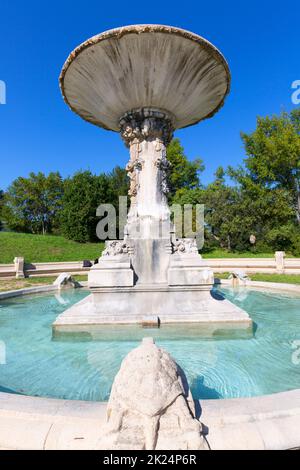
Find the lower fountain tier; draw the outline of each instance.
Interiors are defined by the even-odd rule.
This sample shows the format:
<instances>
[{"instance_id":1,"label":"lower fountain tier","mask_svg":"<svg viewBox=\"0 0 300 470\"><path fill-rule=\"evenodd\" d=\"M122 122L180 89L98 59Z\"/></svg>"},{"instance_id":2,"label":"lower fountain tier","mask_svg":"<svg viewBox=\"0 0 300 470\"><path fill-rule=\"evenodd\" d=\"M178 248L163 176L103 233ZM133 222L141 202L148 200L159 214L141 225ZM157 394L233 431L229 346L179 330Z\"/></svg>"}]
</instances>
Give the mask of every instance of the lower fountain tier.
<instances>
[{"instance_id":1,"label":"lower fountain tier","mask_svg":"<svg viewBox=\"0 0 300 470\"><path fill-rule=\"evenodd\" d=\"M79 332L84 331L93 325L116 324L140 324L146 326L158 326L165 323L189 323L216 324L216 328L229 329L252 330L252 321L247 312L236 306L216 292L209 290L207 286L199 286L173 287L160 285L142 287L137 285L132 287L112 288L93 288L91 294L58 316L53 325L53 331L70 332Z\"/></svg>"}]
</instances>

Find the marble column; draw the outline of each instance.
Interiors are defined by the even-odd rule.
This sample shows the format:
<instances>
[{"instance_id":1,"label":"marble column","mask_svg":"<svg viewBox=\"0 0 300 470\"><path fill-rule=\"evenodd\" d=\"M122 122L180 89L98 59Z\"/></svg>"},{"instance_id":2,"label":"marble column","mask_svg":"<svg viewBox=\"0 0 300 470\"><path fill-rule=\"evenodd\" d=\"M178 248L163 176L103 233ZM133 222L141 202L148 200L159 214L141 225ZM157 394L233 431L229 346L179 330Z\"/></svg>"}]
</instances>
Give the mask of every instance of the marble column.
<instances>
[{"instance_id":1,"label":"marble column","mask_svg":"<svg viewBox=\"0 0 300 470\"><path fill-rule=\"evenodd\" d=\"M123 139L130 152L130 160L126 167L130 180L130 187L129 194L131 198L131 205L128 217L128 224L130 230L130 224L140 221L141 225L147 226L150 218L153 221L169 221L170 212L167 199L168 187L167 178L170 165L166 156L166 147L172 138L173 130L172 117L166 113L152 108L143 108L126 113L120 120L120 132ZM143 233L144 237L148 234Z\"/></svg>"},{"instance_id":2,"label":"marble column","mask_svg":"<svg viewBox=\"0 0 300 470\"><path fill-rule=\"evenodd\" d=\"M168 188L168 174L170 167L166 154L166 147L172 138L173 130L173 120L170 115L160 110L151 108L143 108L126 113L120 120L120 133L130 151L130 160L126 167L130 180L129 194L131 199L131 203L125 233L126 239L131 249L133 267L139 283L153 284L167 282L167 271L171 249L171 235L173 228L170 222L170 211L167 198Z\"/></svg>"}]
</instances>

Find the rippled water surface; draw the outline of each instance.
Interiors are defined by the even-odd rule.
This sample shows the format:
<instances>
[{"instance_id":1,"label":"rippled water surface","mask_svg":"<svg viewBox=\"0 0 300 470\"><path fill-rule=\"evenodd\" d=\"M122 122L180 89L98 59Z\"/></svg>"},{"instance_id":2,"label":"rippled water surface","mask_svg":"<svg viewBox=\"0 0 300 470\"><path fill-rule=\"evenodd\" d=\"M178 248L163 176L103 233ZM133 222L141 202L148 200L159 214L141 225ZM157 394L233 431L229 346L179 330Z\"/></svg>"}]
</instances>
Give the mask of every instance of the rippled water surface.
<instances>
[{"instance_id":1,"label":"rippled water surface","mask_svg":"<svg viewBox=\"0 0 300 470\"><path fill-rule=\"evenodd\" d=\"M169 331L165 328L146 330L136 326L103 329L100 335L94 335L93 341L85 338L52 339L51 325L57 315L87 294L85 290L68 291L58 294L47 294L6 300L0 303L0 391L38 396L91 400L106 400L114 377L124 356L137 344L142 336L156 336L157 343L168 350L185 371L192 389L194 398L224 398L253 396L300 388L300 353L295 349L300 343L300 297L249 290L242 288L237 290L222 289L225 296L239 306L247 310L255 323L255 332L253 337L248 339L224 338L225 337L203 338L195 329L192 336L185 325L179 325Z\"/></svg>"}]
</instances>

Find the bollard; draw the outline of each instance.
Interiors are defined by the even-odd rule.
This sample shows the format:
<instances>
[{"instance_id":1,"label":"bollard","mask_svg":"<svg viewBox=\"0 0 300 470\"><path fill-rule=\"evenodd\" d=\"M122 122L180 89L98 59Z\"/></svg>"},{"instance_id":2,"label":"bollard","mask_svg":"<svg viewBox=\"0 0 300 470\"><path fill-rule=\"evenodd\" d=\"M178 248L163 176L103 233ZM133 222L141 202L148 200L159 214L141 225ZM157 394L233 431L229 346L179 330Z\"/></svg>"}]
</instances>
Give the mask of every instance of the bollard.
<instances>
[{"instance_id":1,"label":"bollard","mask_svg":"<svg viewBox=\"0 0 300 470\"><path fill-rule=\"evenodd\" d=\"M15 257L14 260L16 275L16 279L23 278L25 277L24 272L24 258L22 257Z\"/></svg>"},{"instance_id":2,"label":"bollard","mask_svg":"<svg viewBox=\"0 0 300 470\"><path fill-rule=\"evenodd\" d=\"M277 273L284 273L285 263L285 252L283 251L276 251L275 254L275 261L276 269Z\"/></svg>"}]
</instances>

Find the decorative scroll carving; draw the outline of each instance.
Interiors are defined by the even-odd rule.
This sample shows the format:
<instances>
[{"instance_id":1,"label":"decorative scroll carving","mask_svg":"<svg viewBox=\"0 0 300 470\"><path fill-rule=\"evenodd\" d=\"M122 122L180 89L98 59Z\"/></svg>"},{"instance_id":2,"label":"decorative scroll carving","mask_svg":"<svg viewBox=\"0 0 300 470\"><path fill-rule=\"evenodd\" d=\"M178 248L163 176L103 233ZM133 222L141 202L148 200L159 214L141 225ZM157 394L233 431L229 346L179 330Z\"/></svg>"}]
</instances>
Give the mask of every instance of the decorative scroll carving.
<instances>
[{"instance_id":1,"label":"decorative scroll carving","mask_svg":"<svg viewBox=\"0 0 300 470\"><path fill-rule=\"evenodd\" d=\"M148 139L157 139L166 145L171 141L173 133L173 127L172 120L168 114L162 111L151 108L142 108L126 113L120 120L120 132L125 144L129 147L137 139L138 143Z\"/></svg>"},{"instance_id":2,"label":"decorative scroll carving","mask_svg":"<svg viewBox=\"0 0 300 470\"><path fill-rule=\"evenodd\" d=\"M133 162L129 161L127 165L126 166L126 170L130 180L130 186L128 192L129 196L134 197L137 195L137 180Z\"/></svg>"},{"instance_id":3,"label":"decorative scroll carving","mask_svg":"<svg viewBox=\"0 0 300 470\"><path fill-rule=\"evenodd\" d=\"M179 253L177 254L186 253L197 253L198 255L198 251L196 239L190 238L182 238L175 240L173 243L173 249L174 253Z\"/></svg>"},{"instance_id":4,"label":"decorative scroll carving","mask_svg":"<svg viewBox=\"0 0 300 470\"><path fill-rule=\"evenodd\" d=\"M126 144L130 149L130 160L126 167L130 181L129 195L131 198L131 204L128 216L128 221L133 221L139 217L139 214L150 216L160 220L164 220L168 219L170 212L168 206L166 195L169 191L167 182L170 165L166 156L166 146L172 138L173 126L174 118L160 110L151 108L141 108L126 113L120 120L120 132L122 137Z\"/></svg>"},{"instance_id":5,"label":"decorative scroll carving","mask_svg":"<svg viewBox=\"0 0 300 470\"><path fill-rule=\"evenodd\" d=\"M129 251L129 247L127 244L124 240L115 240L111 241L106 241L105 245L107 245L102 253L102 256L114 256L122 254L128 254L130 250Z\"/></svg>"},{"instance_id":6,"label":"decorative scroll carving","mask_svg":"<svg viewBox=\"0 0 300 470\"><path fill-rule=\"evenodd\" d=\"M161 185L161 189L164 194L166 194L169 192L168 181L168 176L170 171L171 165L166 156L166 152L157 146L156 149L160 154L160 155L155 162L156 167L161 171L160 175L161 179L160 183Z\"/></svg>"},{"instance_id":7,"label":"decorative scroll carving","mask_svg":"<svg viewBox=\"0 0 300 470\"><path fill-rule=\"evenodd\" d=\"M135 197L137 195L138 187L139 187L137 175L137 170L141 172L143 165L144 161L141 157L137 156L136 155L135 159L129 161L127 165L126 166L126 170L130 179L130 187L128 192L129 196Z\"/></svg>"}]
</instances>

